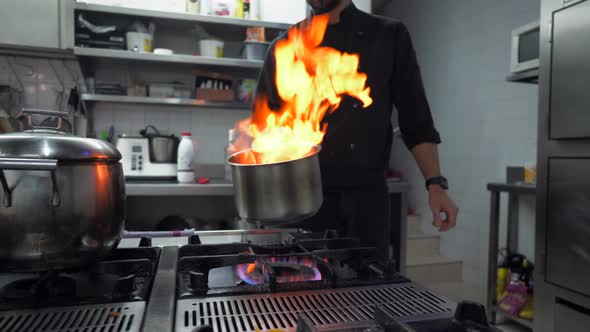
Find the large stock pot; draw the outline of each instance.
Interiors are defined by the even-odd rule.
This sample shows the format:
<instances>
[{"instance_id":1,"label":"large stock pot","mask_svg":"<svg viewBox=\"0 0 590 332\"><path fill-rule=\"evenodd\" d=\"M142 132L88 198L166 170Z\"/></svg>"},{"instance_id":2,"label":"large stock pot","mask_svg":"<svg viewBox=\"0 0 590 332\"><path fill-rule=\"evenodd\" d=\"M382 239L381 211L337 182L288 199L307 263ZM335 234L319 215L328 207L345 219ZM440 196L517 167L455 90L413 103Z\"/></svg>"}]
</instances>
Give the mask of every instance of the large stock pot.
<instances>
[{"instance_id":1,"label":"large stock pot","mask_svg":"<svg viewBox=\"0 0 590 332\"><path fill-rule=\"evenodd\" d=\"M36 129L26 132L0 135L0 270L27 272L76 268L89 264L107 254L118 245L124 229L125 195L124 178L120 161L121 155L111 144L98 140L77 137L54 130Z\"/></svg>"}]
</instances>

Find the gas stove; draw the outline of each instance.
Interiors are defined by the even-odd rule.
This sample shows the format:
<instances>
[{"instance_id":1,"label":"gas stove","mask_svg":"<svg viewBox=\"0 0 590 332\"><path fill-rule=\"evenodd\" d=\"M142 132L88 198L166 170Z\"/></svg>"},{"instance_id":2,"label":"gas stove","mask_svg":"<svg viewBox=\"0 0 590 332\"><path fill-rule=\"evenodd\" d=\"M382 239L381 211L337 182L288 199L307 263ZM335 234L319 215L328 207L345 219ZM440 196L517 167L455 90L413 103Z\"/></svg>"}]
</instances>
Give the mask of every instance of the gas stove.
<instances>
[{"instance_id":1,"label":"gas stove","mask_svg":"<svg viewBox=\"0 0 590 332\"><path fill-rule=\"evenodd\" d=\"M0 273L0 331L72 331L89 327L97 327L115 331L139 331L155 273L161 248L149 247L140 247L131 249L116 249L111 255L95 265L82 270L56 272L52 271L40 274L26 274Z\"/></svg>"},{"instance_id":2,"label":"gas stove","mask_svg":"<svg viewBox=\"0 0 590 332\"><path fill-rule=\"evenodd\" d=\"M144 238L132 248L118 248L108 258L82 271L51 272L40 275L0 273L0 332L32 331L55 332L116 332L272 331L486 331L485 311L481 306L466 303L459 305L412 282L396 272L394 261L380 256L375 248L364 248L353 238L339 238L335 232L311 233L300 231L259 230L255 231L200 232L185 238L164 239L168 246L158 247L159 238Z\"/></svg>"}]
</instances>

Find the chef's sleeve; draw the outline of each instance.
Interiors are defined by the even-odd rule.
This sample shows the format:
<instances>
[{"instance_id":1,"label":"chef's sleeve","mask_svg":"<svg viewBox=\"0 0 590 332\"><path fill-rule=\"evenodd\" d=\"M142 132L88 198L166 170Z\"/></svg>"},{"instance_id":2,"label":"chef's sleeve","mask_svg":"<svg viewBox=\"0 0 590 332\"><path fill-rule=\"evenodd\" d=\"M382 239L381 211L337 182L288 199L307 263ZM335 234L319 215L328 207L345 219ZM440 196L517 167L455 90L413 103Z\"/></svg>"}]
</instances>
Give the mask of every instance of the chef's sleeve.
<instances>
[{"instance_id":1,"label":"chef's sleeve","mask_svg":"<svg viewBox=\"0 0 590 332\"><path fill-rule=\"evenodd\" d=\"M409 32L404 24L400 23L395 26L395 46L396 54L394 60L394 65L392 81L392 86L393 90L392 94L394 104L398 111L398 118L403 140L409 150L418 145L424 143L430 143L439 144L441 140L440 136L434 125L429 105L426 96L416 55Z\"/></svg>"}]
</instances>

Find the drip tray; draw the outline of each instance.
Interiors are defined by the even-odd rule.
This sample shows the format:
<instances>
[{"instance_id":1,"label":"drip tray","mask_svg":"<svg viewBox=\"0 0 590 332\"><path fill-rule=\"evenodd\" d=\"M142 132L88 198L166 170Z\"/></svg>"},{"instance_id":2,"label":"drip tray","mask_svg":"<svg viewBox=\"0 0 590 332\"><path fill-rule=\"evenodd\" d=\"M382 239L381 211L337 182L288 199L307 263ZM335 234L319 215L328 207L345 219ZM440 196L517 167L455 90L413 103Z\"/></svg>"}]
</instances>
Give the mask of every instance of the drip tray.
<instances>
[{"instance_id":1,"label":"drip tray","mask_svg":"<svg viewBox=\"0 0 590 332\"><path fill-rule=\"evenodd\" d=\"M372 320L375 307L381 304L403 323L426 320L447 319L453 316L456 304L412 283L350 288L240 296L235 296L195 299L184 299L177 302L176 332L191 332L195 327L209 325L217 332L243 332L268 331L277 329L295 331L298 316L304 313L317 326L330 326L342 324L354 325L359 322Z\"/></svg>"},{"instance_id":2,"label":"drip tray","mask_svg":"<svg viewBox=\"0 0 590 332\"><path fill-rule=\"evenodd\" d=\"M31 310L22 310L6 311L0 312L0 332L18 332L25 331L48 332L100 331L123 332L139 332L143 319L145 308L145 302L131 302L129 303L116 303L97 305L84 305L72 307L62 307L46 308Z\"/></svg>"}]
</instances>

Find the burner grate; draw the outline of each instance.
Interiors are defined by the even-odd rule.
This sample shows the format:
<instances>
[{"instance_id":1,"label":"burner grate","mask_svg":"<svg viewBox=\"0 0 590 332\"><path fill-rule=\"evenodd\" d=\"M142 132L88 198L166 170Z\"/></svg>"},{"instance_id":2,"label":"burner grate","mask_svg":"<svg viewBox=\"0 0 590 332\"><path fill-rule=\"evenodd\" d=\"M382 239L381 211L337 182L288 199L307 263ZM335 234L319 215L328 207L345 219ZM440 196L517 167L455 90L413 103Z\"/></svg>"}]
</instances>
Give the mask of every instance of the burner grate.
<instances>
[{"instance_id":1,"label":"burner grate","mask_svg":"<svg viewBox=\"0 0 590 332\"><path fill-rule=\"evenodd\" d=\"M211 298L179 300L177 308L176 332L190 332L197 326L210 325L216 332L238 332L269 331L275 329L295 330L298 316L304 312L316 326L325 326L371 320L376 305L384 305L400 321L407 322L448 318L452 317L456 305L414 284L407 283L354 288L322 290L291 293L282 293Z\"/></svg>"},{"instance_id":2,"label":"burner grate","mask_svg":"<svg viewBox=\"0 0 590 332\"><path fill-rule=\"evenodd\" d=\"M32 310L17 310L0 312L0 332L20 332L24 331L49 332L139 332L145 308L145 302L132 302L128 303L123 303L99 305L90 305L71 307L47 308Z\"/></svg>"}]
</instances>

